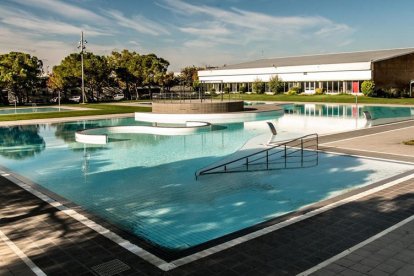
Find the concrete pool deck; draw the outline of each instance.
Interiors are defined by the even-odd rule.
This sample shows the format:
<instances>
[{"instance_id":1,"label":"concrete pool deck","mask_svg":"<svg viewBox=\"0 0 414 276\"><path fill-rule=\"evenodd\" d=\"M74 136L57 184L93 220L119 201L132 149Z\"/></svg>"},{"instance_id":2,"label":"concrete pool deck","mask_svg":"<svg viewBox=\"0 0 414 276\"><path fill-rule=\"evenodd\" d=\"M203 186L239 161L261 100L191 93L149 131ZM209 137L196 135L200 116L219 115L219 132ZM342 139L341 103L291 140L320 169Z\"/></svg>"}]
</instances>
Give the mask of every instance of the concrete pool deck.
<instances>
[{"instance_id":1,"label":"concrete pool deck","mask_svg":"<svg viewBox=\"0 0 414 276\"><path fill-rule=\"evenodd\" d=\"M258 237L166 272L159 269L146 261L76 220L60 209L36 197L9 180L7 174L0 177L1 192L0 197L0 275L33 275L32 270L50 275L105 275L97 273L106 267L107 275L115 275L117 271L122 275L293 275L306 271L321 275L389 275L393 273L408 275L414 265L414 239L412 235L414 226L410 221L398 228L390 230L376 240L368 240L379 233L414 215L414 171L404 176L404 180L386 188L347 202L339 206ZM393 139L398 133L398 139L405 140L414 126L414 120L320 137L321 148L328 151L409 162L414 162L414 147L408 146L403 152ZM352 148L342 148L346 138L354 142ZM367 149L367 145L375 143L377 151ZM395 147L389 149L388 144L393 142Z\"/></svg>"}]
</instances>

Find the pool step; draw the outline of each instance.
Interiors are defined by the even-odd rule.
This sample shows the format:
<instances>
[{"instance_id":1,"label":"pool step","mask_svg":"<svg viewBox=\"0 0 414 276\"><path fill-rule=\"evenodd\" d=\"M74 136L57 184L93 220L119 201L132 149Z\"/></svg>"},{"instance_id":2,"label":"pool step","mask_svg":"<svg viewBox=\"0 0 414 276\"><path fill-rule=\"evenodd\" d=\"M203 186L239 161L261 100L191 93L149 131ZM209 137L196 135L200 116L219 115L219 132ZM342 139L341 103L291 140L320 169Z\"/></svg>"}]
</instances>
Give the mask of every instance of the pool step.
<instances>
[{"instance_id":1,"label":"pool step","mask_svg":"<svg viewBox=\"0 0 414 276\"><path fill-rule=\"evenodd\" d=\"M266 149L210 168L200 170L195 173L196 179L200 176L208 174L233 173L240 172L275 170L313 167L318 165L318 134L315 133L293 139L289 141L280 143Z\"/></svg>"}]
</instances>

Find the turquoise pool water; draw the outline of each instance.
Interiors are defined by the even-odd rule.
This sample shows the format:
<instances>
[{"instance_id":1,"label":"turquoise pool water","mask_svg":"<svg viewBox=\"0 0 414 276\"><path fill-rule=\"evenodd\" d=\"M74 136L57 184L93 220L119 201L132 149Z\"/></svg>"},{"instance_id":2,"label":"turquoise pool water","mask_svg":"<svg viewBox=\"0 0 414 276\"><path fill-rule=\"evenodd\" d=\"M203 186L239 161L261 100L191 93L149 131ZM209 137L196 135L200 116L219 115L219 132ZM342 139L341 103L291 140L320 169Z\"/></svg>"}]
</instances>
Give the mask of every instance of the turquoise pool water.
<instances>
[{"instance_id":1,"label":"turquoise pool water","mask_svg":"<svg viewBox=\"0 0 414 276\"><path fill-rule=\"evenodd\" d=\"M163 136L143 134L116 134L110 136L110 143L104 146L85 145L75 142L75 131L87 128L118 125L146 125L131 118L106 120L84 121L46 125L21 126L0 128L0 165L5 167L80 205L85 209L134 234L158 246L172 250L178 250L188 248L270 219L356 187L366 185L411 169L409 165L321 153L318 167L277 171L203 176L196 182L194 174L197 170L218 161L241 148L252 138L269 133L266 123L262 121L218 125L210 132L184 136ZM351 129L359 126L342 124L348 119L341 117L329 118L328 113L322 117L329 120L327 126L321 121L319 127L304 125L288 127L299 118L306 119L309 115L287 114L271 118L279 130L281 140L313 132L323 133Z\"/></svg>"},{"instance_id":2,"label":"turquoise pool water","mask_svg":"<svg viewBox=\"0 0 414 276\"><path fill-rule=\"evenodd\" d=\"M371 115L373 119L389 119L396 118L394 119L409 118L414 118L414 107L381 106L362 105L364 104L356 105L326 104L286 104L285 107L285 112L288 114L295 114L309 116L316 116L339 117L364 117L363 112L368 111Z\"/></svg>"},{"instance_id":3,"label":"turquoise pool water","mask_svg":"<svg viewBox=\"0 0 414 276\"><path fill-rule=\"evenodd\" d=\"M0 115L20 114L27 113L53 112L57 112L63 110L63 111L67 111L69 109L65 109L63 108L59 109L58 107L32 107L28 108L19 108L13 109L15 108L0 109Z\"/></svg>"}]
</instances>

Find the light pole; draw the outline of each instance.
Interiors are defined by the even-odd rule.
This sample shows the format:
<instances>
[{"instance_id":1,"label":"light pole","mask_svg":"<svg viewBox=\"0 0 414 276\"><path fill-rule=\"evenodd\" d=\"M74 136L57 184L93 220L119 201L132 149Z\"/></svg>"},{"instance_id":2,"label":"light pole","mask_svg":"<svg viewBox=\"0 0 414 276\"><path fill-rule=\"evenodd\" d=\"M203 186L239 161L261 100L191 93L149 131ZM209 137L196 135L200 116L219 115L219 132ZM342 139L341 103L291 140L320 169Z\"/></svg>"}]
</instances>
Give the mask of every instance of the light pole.
<instances>
[{"instance_id":1,"label":"light pole","mask_svg":"<svg viewBox=\"0 0 414 276\"><path fill-rule=\"evenodd\" d=\"M85 39L84 41L83 31L81 31L81 41L80 39L78 48L80 49L81 61L81 79L82 87L81 85L82 93L82 102L84 105L85 101L85 96L84 79L84 66L83 57L83 53L86 48L85 44L88 42Z\"/></svg>"}]
</instances>

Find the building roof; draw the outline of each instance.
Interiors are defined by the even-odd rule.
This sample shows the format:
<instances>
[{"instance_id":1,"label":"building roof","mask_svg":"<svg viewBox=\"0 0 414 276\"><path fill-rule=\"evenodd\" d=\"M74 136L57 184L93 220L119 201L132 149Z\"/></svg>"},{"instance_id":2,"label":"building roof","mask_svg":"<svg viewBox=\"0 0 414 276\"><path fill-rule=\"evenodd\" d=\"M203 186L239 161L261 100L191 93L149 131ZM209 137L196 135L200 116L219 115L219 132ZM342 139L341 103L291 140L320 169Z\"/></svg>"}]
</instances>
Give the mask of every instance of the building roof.
<instances>
[{"instance_id":1,"label":"building roof","mask_svg":"<svg viewBox=\"0 0 414 276\"><path fill-rule=\"evenodd\" d=\"M303 56L263 59L237 64L224 66L217 70L237 69L260 68L270 67L293 66L308 65L333 64L363 62L370 62L387 59L411 53L414 53L414 48L406 48L402 49L397 49L379 50L359 52L354 52L330 54L323 54Z\"/></svg>"}]
</instances>

